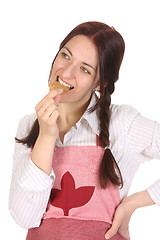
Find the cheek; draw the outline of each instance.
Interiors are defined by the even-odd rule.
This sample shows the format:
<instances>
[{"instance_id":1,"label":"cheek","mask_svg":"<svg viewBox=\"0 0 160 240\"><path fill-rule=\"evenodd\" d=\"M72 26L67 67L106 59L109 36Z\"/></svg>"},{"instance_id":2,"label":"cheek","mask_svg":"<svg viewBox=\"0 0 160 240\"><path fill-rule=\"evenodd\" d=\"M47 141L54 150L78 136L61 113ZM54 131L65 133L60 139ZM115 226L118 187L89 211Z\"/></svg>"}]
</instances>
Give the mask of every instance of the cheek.
<instances>
[{"instance_id":1,"label":"cheek","mask_svg":"<svg viewBox=\"0 0 160 240\"><path fill-rule=\"evenodd\" d=\"M84 76L83 74L79 74L79 76L77 76L78 81L77 82L78 87L82 89L87 92L92 91L92 90L94 87L94 79L89 76Z\"/></svg>"},{"instance_id":2,"label":"cheek","mask_svg":"<svg viewBox=\"0 0 160 240\"><path fill-rule=\"evenodd\" d=\"M60 68L62 64L61 63L58 59L56 59L53 65L52 72L54 72L58 70L58 68Z\"/></svg>"},{"instance_id":3,"label":"cheek","mask_svg":"<svg viewBox=\"0 0 160 240\"><path fill-rule=\"evenodd\" d=\"M62 57L58 55L55 60L53 65L52 72L55 72L59 69L63 67L65 67L65 61L61 58Z\"/></svg>"}]
</instances>

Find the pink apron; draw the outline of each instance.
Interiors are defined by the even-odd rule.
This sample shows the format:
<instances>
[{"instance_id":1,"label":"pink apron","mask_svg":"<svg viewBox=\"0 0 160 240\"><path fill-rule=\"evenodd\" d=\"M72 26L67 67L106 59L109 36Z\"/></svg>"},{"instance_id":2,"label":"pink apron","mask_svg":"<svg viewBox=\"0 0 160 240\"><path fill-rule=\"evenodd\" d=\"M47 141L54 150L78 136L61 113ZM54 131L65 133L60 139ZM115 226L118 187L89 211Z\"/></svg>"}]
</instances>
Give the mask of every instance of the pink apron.
<instances>
[{"instance_id":1,"label":"pink apron","mask_svg":"<svg viewBox=\"0 0 160 240\"><path fill-rule=\"evenodd\" d=\"M107 189L101 189L99 184L98 173L99 165L101 161L104 151L102 147L98 146L98 140L97 142L97 146L78 146L55 148L53 159L53 167L55 175L56 176L54 185L51 191L50 199L47 208L46 213L43 218L40 227L29 229L26 240L59 240L63 239L68 240L104 240L106 231L111 227L113 216L116 208L120 202L120 197L118 187L109 183ZM124 240L124 238L117 233L111 240Z\"/></svg>"}]
</instances>

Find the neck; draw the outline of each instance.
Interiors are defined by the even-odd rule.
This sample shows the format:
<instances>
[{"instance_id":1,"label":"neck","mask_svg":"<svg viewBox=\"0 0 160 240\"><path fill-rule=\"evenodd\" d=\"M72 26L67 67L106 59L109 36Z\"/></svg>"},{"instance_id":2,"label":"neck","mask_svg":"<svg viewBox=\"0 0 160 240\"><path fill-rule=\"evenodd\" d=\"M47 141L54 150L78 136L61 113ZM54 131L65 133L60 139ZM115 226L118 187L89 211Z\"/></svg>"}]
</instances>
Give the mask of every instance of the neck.
<instances>
[{"instance_id":1,"label":"neck","mask_svg":"<svg viewBox=\"0 0 160 240\"><path fill-rule=\"evenodd\" d=\"M90 98L87 102L79 104L77 102L75 103L60 103L58 106L59 112L60 114L58 119L57 122L60 132L67 132L70 128L76 124L82 116L86 110L89 104L90 100Z\"/></svg>"}]
</instances>

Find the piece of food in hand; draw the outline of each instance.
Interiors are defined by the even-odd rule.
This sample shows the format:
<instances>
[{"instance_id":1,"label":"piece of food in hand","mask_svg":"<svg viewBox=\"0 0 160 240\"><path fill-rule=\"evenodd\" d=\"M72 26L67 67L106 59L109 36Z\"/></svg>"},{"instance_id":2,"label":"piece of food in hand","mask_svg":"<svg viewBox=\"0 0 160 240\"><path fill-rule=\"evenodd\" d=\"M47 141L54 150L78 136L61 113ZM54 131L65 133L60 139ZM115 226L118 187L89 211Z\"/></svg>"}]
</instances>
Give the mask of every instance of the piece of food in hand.
<instances>
[{"instance_id":1,"label":"piece of food in hand","mask_svg":"<svg viewBox=\"0 0 160 240\"><path fill-rule=\"evenodd\" d=\"M51 90L56 89L63 89L63 90L62 94L67 92L71 89L68 87L63 85L57 81L53 81L55 82L50 82L48 85Z\"/></svg>"}]
</instances>

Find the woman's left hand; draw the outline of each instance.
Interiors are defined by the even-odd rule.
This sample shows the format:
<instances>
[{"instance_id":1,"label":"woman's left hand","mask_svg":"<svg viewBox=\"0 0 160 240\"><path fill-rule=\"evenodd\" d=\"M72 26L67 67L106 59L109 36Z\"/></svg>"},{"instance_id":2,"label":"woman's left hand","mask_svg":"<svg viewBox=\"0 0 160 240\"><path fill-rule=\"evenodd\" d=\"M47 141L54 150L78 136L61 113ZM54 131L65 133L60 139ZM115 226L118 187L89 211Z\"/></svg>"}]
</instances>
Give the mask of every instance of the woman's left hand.
<instances>
[{"instance_id":1,"label":"woman's left hand","mask_svg":"<svg viewBox=\"0 0 160 240\"><path fill-rule=\"evenodd\" d=\"M129 225L130 219L132 215L135 210L131 203L131 196L127 197L126 196L117 208L115 212L115 213L112 225L110 229L106 232L105 238L108 239L112 238L116 233L119 233L120 235L128 240L130 239L129 230Z\"/></svg>"},{"instance_id":2,"label":"woman's left hand","mask_svg":"<svg viewBox=\"0 0 160 240\"><path fill-rule=\"evenodd\" d=\"M153 205L155 204L148 193L147 190L143 190L145 191L138 192L124 198L120 204L117 208L114 216L112 225L110 229L106 232L105 237L107 239L109 239L113 237L117 232L123 237L127 239L127 240L130 239L129 232L129 225L130 219L133 213L137 208Z\"/></svg>"}]
</instances>

